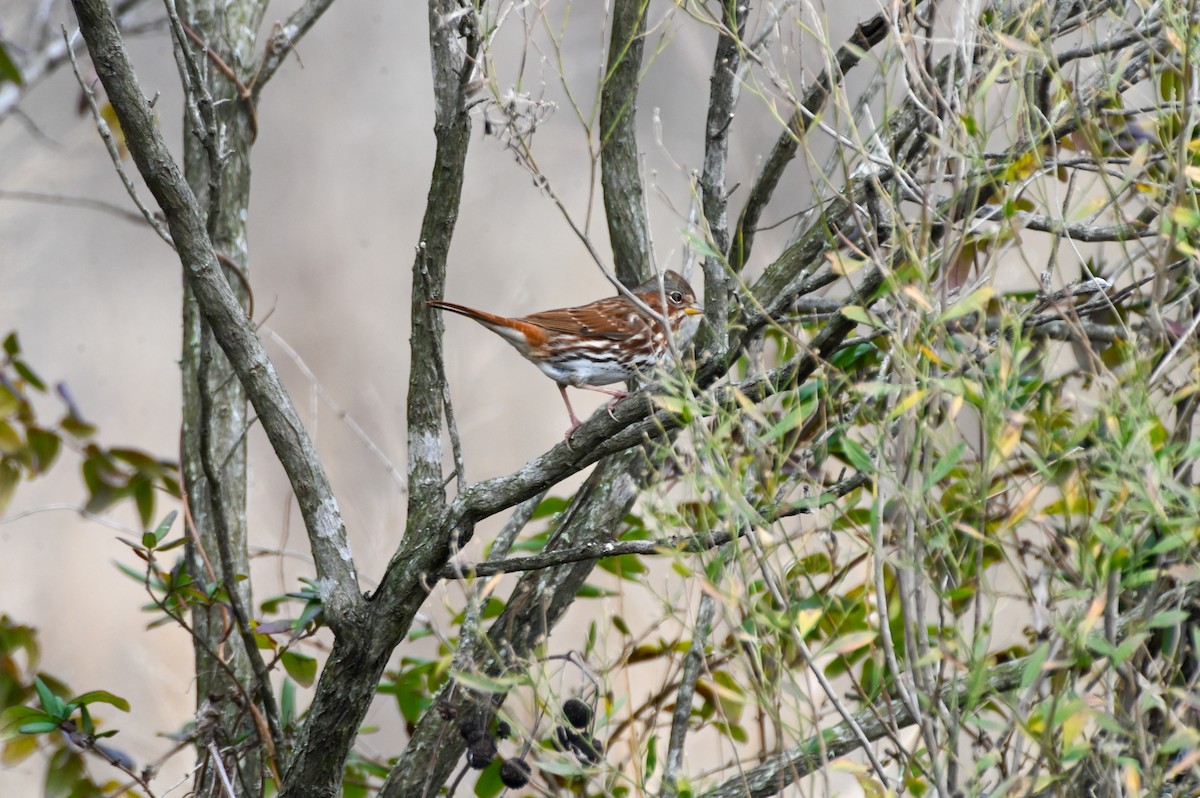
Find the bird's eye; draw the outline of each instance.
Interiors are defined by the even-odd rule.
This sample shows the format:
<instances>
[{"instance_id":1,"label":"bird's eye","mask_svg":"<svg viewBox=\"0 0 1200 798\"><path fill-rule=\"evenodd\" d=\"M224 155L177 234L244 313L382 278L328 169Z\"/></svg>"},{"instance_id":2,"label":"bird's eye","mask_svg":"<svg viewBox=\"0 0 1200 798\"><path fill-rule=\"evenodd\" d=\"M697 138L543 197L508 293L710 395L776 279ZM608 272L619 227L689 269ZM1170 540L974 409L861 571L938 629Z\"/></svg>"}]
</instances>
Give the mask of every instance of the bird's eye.
<instances>
[{"instance_id":1,"label":"bird's eye","mask_svg":"<svg viewBox=\"0 0 1200 798\"><path fill-rule=\"evenodd\" d=\"M683 294L679 291L674 291L669 294L669 298L673 304L682 304L683 300Z\"/></svg>"}]
</instances>

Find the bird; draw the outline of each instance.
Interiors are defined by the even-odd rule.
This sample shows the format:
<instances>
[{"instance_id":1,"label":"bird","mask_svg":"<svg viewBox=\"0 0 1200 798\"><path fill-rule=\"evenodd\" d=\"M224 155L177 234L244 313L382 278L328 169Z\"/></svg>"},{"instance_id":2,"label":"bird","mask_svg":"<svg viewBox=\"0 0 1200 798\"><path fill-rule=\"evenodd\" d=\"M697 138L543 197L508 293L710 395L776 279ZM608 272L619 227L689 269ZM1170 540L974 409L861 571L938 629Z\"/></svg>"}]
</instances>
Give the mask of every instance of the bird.
<instances>
[{"instance_id":1,"label":"bird","mask_svg":"<svg viewBox=\"0 0 1200 798\"><path fill-rule=\"evenodd\" d=\"M648 371L671 355L671 344L659 318L667 319L676 348L685 345L697 332L705 314L688 282L678 272L667 270L660 280L656 276L631 289L631 293L660 318L650 315L624 294L580 306L549 310L511 318L440 300L429 300L428 306L469 317L501 337L557 384L571 420L565 438L569 445L573 433L581 424L570 403L566 390L567 386L597 391L612 396L609 409L628 392L603 386L628 380Z\"/></svg>"}]
</instances>

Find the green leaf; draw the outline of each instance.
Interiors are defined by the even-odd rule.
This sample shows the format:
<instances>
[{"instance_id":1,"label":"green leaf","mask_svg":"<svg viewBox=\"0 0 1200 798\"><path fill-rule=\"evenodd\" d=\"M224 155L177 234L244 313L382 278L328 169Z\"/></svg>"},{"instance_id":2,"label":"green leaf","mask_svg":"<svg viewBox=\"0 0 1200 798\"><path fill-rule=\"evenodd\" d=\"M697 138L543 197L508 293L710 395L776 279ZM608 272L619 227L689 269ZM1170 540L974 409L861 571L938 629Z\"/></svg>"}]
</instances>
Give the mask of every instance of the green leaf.
<instances>
[{"instance_id":1,"label":"green leaf","mask_svg":"<svg viewBox=\"0 0 1200 798\"><path fill-rule=\"evenodd\" d=\"M653 774L656 769L657 763L657 743L658 739L657 735L652 735L648 741L647 746L647 751L645 759L645 766L643 776L647 779Z\"/></svg>"},{"instance_id":2,"label":"green leaf","mask_svg":"<svg viewBox=\"0 0 1200 798\"><path fill-rule=\"evenodd\" d=\"M152 521L154 513L155 499L153 484L148 479L139 478L132 481L130 487L136 503L140 521L143 527L148 527Z\"/></svg>"},{"instance_id":3,"label":"green leaf","mask_svg":"<svg viewBox=\"0 0 1200 798\"><path fill-rule=\"evenodd\" d=\"M73 798L76 789L87 783L87 777L81 756L65 748L59 748L52 757L47 769L43 798Z\"/></svg>"},{"instance_id":4,"label":"green leaf","mask_svg":"<svg viewBox=\"0 0 1200 798\"><path fill-rule=\"evenodd\" d=\"M57 434L37 427L28 427L26 433L29 448L34 457L33 471L38 474L42 474L49 470L61 450L61 439Z\"/></svg>"},{"instance_id":5,"label":"green leaf","mask_svg":"<svg viewBox=\"0 0 1200 798\"><path fill-rule=\"evenodd\" d=\"M19 354L20 350L19 338L15 331L9 333L5 338L3 342L3 349L7 355L11 357ZM0 45L0 51L4 48Z\"/></svg>"},{"instance_id":6,"label":"green leaf","mask_svg":"<svg viewBox=\"0 0 1200 798\"><path fill-rule=\"evenodd\" d=\"M29 707L19 705L10 707L0 713L0 743L20 736L20 728L22 724L30 722L34 719L53 722L49 715L39 710Z\"/></svg>"},{"instance_id":7,"label":"green leaf","mask_svg":"<svg viewBox=\"0 0 1200 798\"><path fill-rule=\"evenodd\" d=\"M474 789L474 795L478 798L494 798L502 793L506 788L499 778L499 771L503 761L500 757L496 757L478 776Z\"/></svg>"},{"instance_id":8,"label":"green leaf","mask_svg":"<svg viewBox=\"0 0 1200 798\"><path fill-rule=\"evenodd\" d=\"M600 568L623 579L637 581L640 576L648 572L648 568L637 555L630 554L600 559L597 564Z\"/></svg>"},{"instance_id":9,"label":"green leaf","mask_svg":"<svg viewBox=\"0 0 1200 798\"><path fill-rule=\"evenodd\" d=\"M47 733L55 731L59 728L59 723L52 721L33 721L19 725L19 731L24 734L36 734Z\"/></svg>"},{"instance_id":10,"label":"green leaf","mask_svg":"<svg viewBox=\"0 0 1200 798\"><path fill-rule=\"evenodd\" d=\"M13 732L14 736L6 741L0 754L0 767L11 768L19 764L39 750L39 744L36 737L19 734L14 727ZM0 730L0 740L4 740L4 734Z\"/></svg>"},{"instance_id":11,"label":"green leaf","mask_svg":"<svg viewBox=\"0 0 1200 798\"><path fill-rule=\"evenodd\" d=\"M0 420L0 453L9 455L13 455L23 450L24 446L24 442L19 432L10 424L4 420Z\"/></svg>"},{"instance_id":12,"label":"green leaf","mask_svg":"<svg viewBox=\"0 0 1200 798\"><path fill-rule=\"evenodd\" d=\"M292 726L295 718L296 699L295 701L296 691L295 682L289 678L284 678L282 686L280 700L280 720L282 725L285 730Z\"/></svg>"},{"instance_id":13,"label":"green leaf","mask_svg":"<svg viewBox=\"0 0 1200 798\"><path fill-rule=\"evenodd\" d=\"M849 320L874 328L882 327L879 321L871 316L866 309L857 305L847 305L841 309L841 314Z\"/></svg>"},{"instance_id":14,"label":"green leaf","mask_svg":"<svg viewBox=\"0 0 1200 798\"><path fill-rule=\"evenodd\" d=\"M539 519L551 516L566 509L569 504L569 500L563 497L551 496L547 496L538 505L531 516L531 520Z\"/></svg>"},{"instance_id":15,"label":"green leaf","mask_svg":"<svg viewBox=\"0 0 1200 798\"><path fill-rule=\"evenodd\" d=\"M294 627L297 632L303 631L310 623L319 622L323 615L323 604L318 600L310 600L303 609L300 616L295 622Z\"/></svg>"},{"instance_id":16,"label":"green leaf","mask_svg":"<svg viewBox=\"0 0 1200 798\"><path fill-rule=\"evenodd\" d=\"M12 365L19 375L32 387L42 392L46 392L46 385L30 367L23 361L14 358Z\"/></svg>"},{"instance_id":17,"label":"green leaf","mask_svg":"<svg viewBox=\"0 0 1200 798\"><path fill-rule=\"evenodd\" d=\"M856 469L862 472L869 473L873 472L874 465L865 448L855 441L849 438L843 438L841 441L841 448L847 459Z\"/></svg>"},{"instance_id":18,"label":"green leaf","mask_svg":"<svg viewBox=\"0 0 1200 798\"><path fill-rule=\"evenodd\" d=\"M989 286L984 286L969 295L944 312L940 318L940 323L945 323L982 310L995 294L995 290Z\"/></svg>"},{"instance_id":19,"label":"green leaf","mask_svg":"<svg viewBox=\"0 0 1200 798\"><path fill-rule=\"evenodd\" d=\"M1049 655L1049 645L1043 641L1029 657L1027 663L1022 671L1020 690L1025 691L1041 676L1043 667Z\"/></svg>"},{"instance_id":20,"label":"green leaf","mask_svg":"<svg viewBox=\"0 0 1200 798\"><path fill-rule=\"evenodd\" d=\"M936 462L924 481L924 490L927 492L932 488L940 483L959 462L966 449L966 444L961 442L947 452Z\"/></svg>"},{"instance_id":21,"label":"green leaf","mask_svg":"<svg viewBox=\"0 0 1200 798\"><path fill-rule=\"evenodd\" d=\"M286 672L299 684L306 687L311 686L315 680L318 662L315 658L293 651L286 651L280 656Z\"/></svg>"},{"instance_id":22,"label":"green leaf","mask_svg":"<svg viewBox=\"0 0 1200 798\"><path fill-rule=\"evenodd\" d=\"M615 597L620 595L618 592L600 587L589 583L584 583L576 592L577 598L602 598Z\"/></svg>"},{"instance_id":23,"label":"green leaf","mask_svg":"<svg viewBox=\"0 0 1200 798\"><path fill-rule=\"evenodd\" d=\"M1184 610L1166 610L1155 615L1149 620L1147 624L1149 628L1169 628L1183 623L1189 618L1189 613Z\"/></svg>"},{"instance_id":24,"label":"green leaf","mask_svg":"<svg viewBox=\"0 0 1200 798\"><path fill-rule=\"evenodd\" d=\"M485 693L505 693L522 684L527 684L527 680L515 674L511 676L499 678L494 678L479 674L455 670L452 674L455 681L466 687Z\"/></svg>"},{"instance_id":25,"label":"green leaf","mask_svg":"<svg viewBox=\"0 0 1200 798\"><path fill-rule=\"evenodd\" d=\"M91 424L72 414L68 414L59 423L62 429L74 437L81 440L89 438L96 434L97 429L95 425Z\"/></svg>"},{"instance_id":26,"label":"green leaf","mask_svg":"<svg viewBox=\"0 0 1200 798\"><path fill-rule=\"evenodd\" d=\"M10 500L20 480L20 467L10 459L0 459L0 512L4 509Z\"/></svg>"},{"instance_id":27,"label":"green leaf","mask_svg":"<svg viewBox=\"0 0 1200 798\"><path fill-rule=\"evenodd\" d=\"M131 708L129 702L124 698L103 690L96 690L83 694L72 699L71 704L78 706L84 706L95 703L99 703L108 704L124 712L129 712Z\"/></svg>"},{"instance_id":28,"label":"green leaf","mask_svg":"<svg viewBox=\"0 0 1200 798\"><path fill-rule=\"evenodd\" d=\"M23 78L18 68L8 54L2 42L0 42L0 83L7 81L12 82L19 86L23 84ZM9 340L13 342L14 350L16 347L16 332L9 335L5 340L4 346L6 352L10 355L16 354L16 351L9 351Z\"/></svg>"},{"instance_id":29,"label":"green leaf","mask_svg":"<svg viewBox=\"0 0 1200 798\"><path fill-rule=\"evenodd\" d=\"M23 406L23 399L3 384L0 384L0 418L8 417L16 413Z\"/></svg>"},{"instance_id":30,"label":"green leaf","mask_svg":"<svg viewBox=\"0 0 1200 798\"><path fill-rule=\"evenodd\" d=\"M66 706L62 699L55 695L50 690L40 676L35 678L35 687L42 707L51 717L61 721L67 719Z\"/></svg>"}]
</instances>

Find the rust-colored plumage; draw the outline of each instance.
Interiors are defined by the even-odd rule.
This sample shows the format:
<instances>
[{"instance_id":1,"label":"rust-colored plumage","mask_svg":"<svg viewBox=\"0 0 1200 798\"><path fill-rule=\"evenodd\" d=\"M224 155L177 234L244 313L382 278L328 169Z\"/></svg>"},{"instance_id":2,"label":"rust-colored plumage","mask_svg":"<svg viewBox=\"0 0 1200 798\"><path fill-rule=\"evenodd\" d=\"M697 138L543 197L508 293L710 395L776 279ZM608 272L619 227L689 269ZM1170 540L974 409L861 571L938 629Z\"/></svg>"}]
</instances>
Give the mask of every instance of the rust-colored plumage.
<instances>
[{"instance_id":1,"label":"rust-colored plumage","mask_svg":"<svg viewBox=\"0 0 1200 798\"><path fill-rule=\"evenodd\" d=\"M443 301L429 301L429 305L471 318L501 336L521 354L557 383L570 417L571 425L566 435L568 439L580 423L571 406L565 390L568 385L603 392L614 397L614 402L627 395L624 391L599 386L627 380L650 370L670 353L668 337L661 323L628 298L620 295L581 306L544 311L521 317L510 318ZM663 275L662 284L654 278L634 288L631 292L657 315L667 320L676 345L681 346L691 339L698 329L703 313L689 284L677 272L669 271Z\"/></svg>"}]
</instances>

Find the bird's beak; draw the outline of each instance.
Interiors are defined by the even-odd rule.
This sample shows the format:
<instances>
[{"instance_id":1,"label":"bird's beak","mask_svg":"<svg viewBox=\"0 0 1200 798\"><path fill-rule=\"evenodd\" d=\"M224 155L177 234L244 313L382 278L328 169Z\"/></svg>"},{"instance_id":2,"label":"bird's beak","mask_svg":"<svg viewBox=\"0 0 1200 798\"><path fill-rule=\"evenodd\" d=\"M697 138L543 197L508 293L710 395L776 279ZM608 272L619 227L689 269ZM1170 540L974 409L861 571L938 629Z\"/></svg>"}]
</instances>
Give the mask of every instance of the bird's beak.
<instances>
[{"instance_id":1,"label":"bird's beak","mask_svg":"<svg viewBox=\"0 0 1200 798\"><path fill-rule=\"evenodd\" d=\"M700 307L696 306L691 306L684 309L684 313L687 315L704 315L704 309Z\"/></svg>"}]
</instances>

